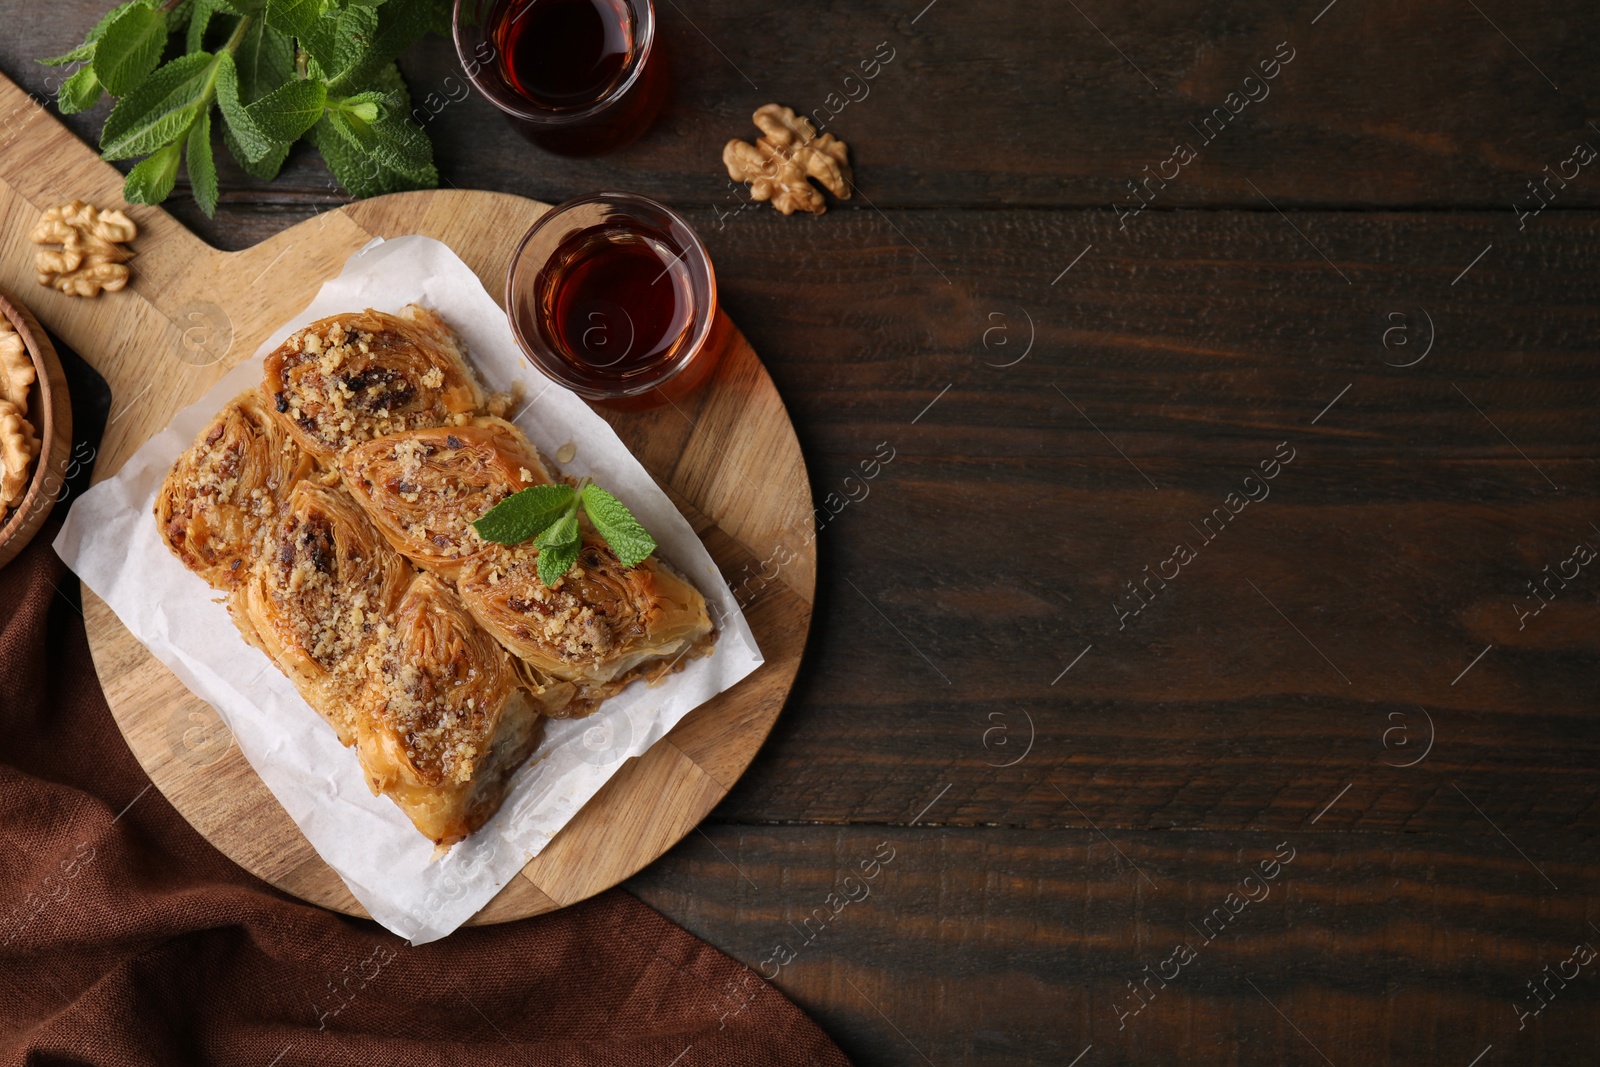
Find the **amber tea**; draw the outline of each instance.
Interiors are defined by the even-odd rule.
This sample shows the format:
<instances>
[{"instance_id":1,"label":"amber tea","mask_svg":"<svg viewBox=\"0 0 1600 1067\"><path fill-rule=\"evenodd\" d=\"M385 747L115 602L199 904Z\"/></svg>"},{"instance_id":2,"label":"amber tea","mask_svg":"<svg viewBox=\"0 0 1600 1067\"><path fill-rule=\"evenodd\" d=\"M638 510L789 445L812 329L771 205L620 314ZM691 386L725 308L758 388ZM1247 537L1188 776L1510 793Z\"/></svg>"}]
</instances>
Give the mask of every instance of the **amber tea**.
<instances>
[{"instance_id":1,"label":"amber tea","mask_svg":"<svg viewBox=\"0 0 1600 1067\"><path fill-rule=\"evenodd\" d=\"M633 48L633 22L630 10L618 0L502 0L490 18L501 69L509 86L532 102L548 108L580 107L596 102L610 90L626 67Z\"/></svg>"},{"instance_id":2,"label":"amber tea","mask_svg":"<svg viewBox=\"0 0 1600 1067\"><path fill-rule=\"evenodd\" d=\"M654 12L649 0L473 0L470 5L483 8L481 28L466 26L457 18L457 51L476 51L478 39L492 48L493 61L472 79L526 136L541 146L567 155L591 155L622 146L641 134L662 106L667 88L663 56L654 39Z\"/></svg>"},{"instance_id":3,"label":"amber tea","mask_svg":"<svg viewBox=\"0 0 1600 1067\"><path fill-rule=\"evenodd\" d=\"M682 250L669 244L665 234L604 224L578 232L561 243L535 282L529 314L536 329L577 375L596 381L624 382L653 374L679 352L693 321L693 295L687 266L682 261Z\"/></svg>"},{"instance_id":4,"label":"amber tea","mask_svg":"<svg viewBox=\"0 0 1600 1067\"><path fill-rule=\"evenodd\" d=\"M570 201L549 211L527 232L508 269L505 304L512 331L529 359L547 376L589 399L628 411L681 399L709 379L731 337L731 328L718 312L714 272L702 242L682 218L653 200L627 193L600 193Z\"/></svg>"}]
</instances>

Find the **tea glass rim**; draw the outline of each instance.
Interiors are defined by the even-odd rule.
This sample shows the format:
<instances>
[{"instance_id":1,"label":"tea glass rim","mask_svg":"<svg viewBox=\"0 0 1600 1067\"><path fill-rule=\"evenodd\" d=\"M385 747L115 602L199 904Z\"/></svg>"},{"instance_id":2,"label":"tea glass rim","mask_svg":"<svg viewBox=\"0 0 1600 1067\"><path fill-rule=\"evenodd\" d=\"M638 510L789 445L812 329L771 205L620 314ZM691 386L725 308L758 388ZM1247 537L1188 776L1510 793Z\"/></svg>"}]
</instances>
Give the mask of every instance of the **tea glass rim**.
<instances>
[{"instance_id":1,"label":"tea glass rim","mask_svg":"<svg viewBox=\"0 0 1600 1067\"><path fill-rule=\"evenodd\" d=\"M633 58L626 76L616 82L601 96L591 103L570 108L542 106L484 75L498 52L487 26L463 27L462 14L465 9L492 10L498 0L455 0L452 16L452 38L463 73L480 94L505 114L527 122L557 127L582 124L599 116L617 104L639 81L654 48L656 36L656 17L653 0L619 0L636 12L642 12L642 28L638 34ZM493 54L489 60L481 60L474 54L469 56L463 30L468 30L490 44Z\"/></svg>"},{"instance_id":2,"label":"tea glass rim","mask_svg":"<svg viewBox=\"0 0 1600 1067\"><path fill-rule=\"evenodd\" d=\"M531 225L515 247L507 269L504 296L505 313L513 336L528 359L546 378L586 399L598 401L636 398L667 385L689 365L708 343L719 309L715 270L703 241L686 219L666 205L641 194L612 191L604 191L577 196L552 207ZM515 299L522 270L528 265L525 253L529 244L543 228L574 208L598 202L607 205L635 206L663 216L687 234L688 242L680 257L695 275L703 272L708 294L704 308L695 300L693 332L670 368L657 377L630 385L598 386L574 380L560 369L566 365L540 337L526 337L517 320ZM542 269L544 261L531 268Z\"/></svg>"}]
</instances>

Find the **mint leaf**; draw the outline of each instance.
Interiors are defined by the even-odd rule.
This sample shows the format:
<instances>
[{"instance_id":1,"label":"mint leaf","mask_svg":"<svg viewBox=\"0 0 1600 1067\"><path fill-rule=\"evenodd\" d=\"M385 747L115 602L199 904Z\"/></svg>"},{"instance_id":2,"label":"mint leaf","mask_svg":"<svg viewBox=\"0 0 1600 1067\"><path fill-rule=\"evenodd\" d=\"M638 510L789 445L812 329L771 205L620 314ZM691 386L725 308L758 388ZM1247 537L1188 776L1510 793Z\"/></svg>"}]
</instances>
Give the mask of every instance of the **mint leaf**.
<instances>
[{"instance_id":1,"label":"mint leaf","mask_svg":"<svg viewBox=\"0 0 1600 1067\"><path fill-rule=\"evenodd\" d=\"M431 161L434 149L426 135L400 118L380 115L377 123L367 123L343 112L329 112L312 131L312 138L339 182L354 197L368 197L411 189L430 189L438 185L438 172ZM408 153L427 161L415 167ZM408 148L397 150L397 143Z\"/></svg>"},{"instance_id":2,"label":"mint leaf","mask_svg":"<svg viewBox=\"0 0 1600 1067\"><path fill-rule=\"evenodd\" d=\"M58 92L57 101L58 107L62 114L72 114L88 109L98 102L103 90L91 66L85 66L66 79Z\"/></svg>"},{"instance_id":3,"label":"mint leaf","mask_svg":"<svg viewBox=\"0 0 1600 1067\"><path fill-rule=\"evenodd\" d=\"M580 536L577 516L574 511L569 510L535 538L534 545L541 549L575 545L579 542Z\"/></svg>"},{"instance_id":4,"label":"mint leaf","mask_svg":"<svg viewBox=\"0 0 1600 1067\"><path fill-rule=\"evenodd\" d=\"M96 76L108 92L115 96L124 96L155 70L167 40L168 30L165 15L142 3L135 3L123 9L106 28L96 47L92 63Z\"/></svg>"},{"instance_id":5,"label":"mint leaf","mask_svg":"<svg viewBox=\"0 0 1600 1067\"><path fill-rule=\"evenodd\" d=\"M124 4L113 8L105 14L86 36L85 43L69 52L59 56L38 60L41 64L49 66L58 66L76 62L88 61L93 57L96 44L112 21L130 4ZM132 0L137 3L142 0Z\"/></svg>"},{"instance_id":6,"label":"mint leaf","mask_svg":"<svg viewBox=\"0 0 1600 1067\"><path fill-rule=\"evenodd\" d=\"M293 37L302 37L309 32L322 13L322 0L267 0L265 7L265 19L271 27Z\"/></svg>"},{"instance_id":7,"label":"mint leaf","mask_svg":"<svg viewBox=\"0 0 1600 1067\"><path fill-rule=\"evenodd\" d=\"M205 50L205 36L215 15L222 13L226 13L227 9L217 0L194 0L194 6L186 30L186 52L196 52Z\"/></svg>"},{"instance_id":8,"label":"mint leaf","mask_svg":"<svg viewBox=\"0 0 1600 1067\"><path fill-rule=\"evenodd\" d=\"M388 171L333 129L331 114L325 116L308 135L326 162L335 179L353 198L360 199L400 190L410 187L404 178Z\"/></svg>"},{"instance_id":9,"label":"mint leaf","mask_svg":"<svg viewBox=\"0 0 1600 1067\"><path fill-rule=\"evenodd\" d=\"M388 108L397 112L404 113L411 111L409 93L403 78L396 63L390 62L370 70L366 80L378 91L382 93L385 104Z\"/></svg>"},{"instance_id":10,"label":"mint leaf","mask_svg":"<svg viewBox=\"0 0 1600 1067\"><path fill-rule=\"evenodd\" d=\"M182 0L174 7L169 10L165 10L165 5L155 5L154 0L148 0L152 5L157 7L157 11L164 11L169 31L176 32L184 29L187 25L197 0Z\"/></svg>"},{"instance_id":11,"label":"mint leaf","mask_svg":"<svg viewBox=\"0 0 1600 1067\"><path fill-rule=\"evenodd\" d=\"M223 141L229 152L245 172L262 181L270 181L276 178L286 160L292 146L288 144L280 144L258 160L250 160L236 138L231 127L225 122L223 126Z\"/></svg>"},{"instance_id":12,"label":"mint leaf","mask_svg":"<svg viewBox=\"0 0 1600 1067\"><path fill-rule=\"evenodd\" d=\"M295 76L294 55L294 42L289 38L257 18L247 29L234 56L237 69L240 99L246 104L255 102L288 82Z\"/></svg>"},{"instance_id":13,"label":"mint leaf","mask_svg":"<svg viewBox=\"0 0 1600 1067\"><path fill-rule=\"evenodd\" d=\"M114 160L157 154L138 167L127 188L144 199L166 195L185 156L190 156L196 199L210 213L218 199L209 113L214 100L222 111L220 138L246 171L266 181L275 178L298 138L311 139L345 188L357 198L438 185L430 139L405 117L410 97L394 59L425 33L450 34L451 1L437 0L125 0L106 13L76 49L38 62L48 65L83 64L63 81L56 103L63 114L89 109L107 92L119 98L100 134L102 158ZM188 53L163 64L161 58L173 35Z\"/></svg>"},{"instance_id":14,"label":"mint leaf","mask_svg":"<svg viewBox=\"0 0 1600 1067\"><path fill-rule=\"evenodd\" d=\"M520 544L538 535L560 519L570 509L574 496L573 487L562 484L548 484L528 487L506 498L473 523L474 528L485 541L508 545Z\"/></svg>"},{"instance_id":15,"label":"mint leaf","mask_svg":"<svg viewBox=\"0 0 1600 1067\"><path fill-rule=\"evenodd\" d=\"M207 53L196 53L175 59L159 69L138 87L120 100L108 118L101 134L102 158L113 160L144 154L176 139L184 133L202 105L208 105L210 74L216 59Z\"/></svg>"},{"instance_id":16,"label":"mint leaf","mask_svg":"<svg viewBox=\"0 0 1600 1067\"><path fill-rule=\"evenodd\" d=\"M92 39L66 53L53 57L37 60L41 65L52 66L60 66L92 59L95 51L95 43Z\"/></svg>"},{"instance_id":17,"label":"mint leaf","mask_svg":"<svg viewBox=\"0 0 1600 1067\"><path fill-rule=\"evenodd\" d=\"M164 201L174 187L183 144L175 141L151 155L133 168L125 180L124 198L131 203L157 204Z\"/></svg>"},{"instance_id":18,"label":"mint leaf","mask_svg":"<svg viewBox=\"0 0 1600 1067\"><path fill-rule=\"evenodd\" d=\"M219 69L217 92L224 119L223 140L229 151L247 173L263 181L270 181L276 177L290 151L291 143L275 141L258 128L245 112L244 107L266 96L294 78L294 44L288 37L266 25L264 21L256 20L247 29L234 56L232 67L225 65Z\"/></svg>"},{"instance_id":19,"label":"mint leaf","mask_svg":"<svg viewBox=\"0 0 1600 1067\"><path fill-rule=\"evenodd\" d=\"M218 182L211 139L211 116L208 108L193 126L187 138L185 161L195 201L208 218L214 217L219 195Z\"/></svg>"},{"instance_id":20,"label":"mint leaf","mask_svg":"<svg viewBox=\"0 0 1600 1067\"><path fill-rule=\"evenodd\" d=\"M632 514L616 497L593 483L584 487L582 495L583 507L590 520L625 567L635 567L657 549L657 543Z\"/></svg>"},{"instance_id":21,"label":"mint leaf","mask_svg":"<svg viewBox=\"0 0 1600 1067\"><path fill-rule=\"evenodd\" d=\"M217 71L217 100L228 130L232 132L237 149L230 145L230 150L245 163L254 163L266 159L279 144L278 139L271 137L259 127L240 98L239 78L234 58L224 53Z\"/></svg>"},{"instance_id":22,"label":"mint leaf","mask_svg":"<svg viewBox=\"0 0 1600 1067\"><path fill-rule=\"evenodd\" d=\"M354 115L341 113L333 116L335 129L343 136L387 168L422 181L437 182L437 175L433 168L431 143L419 128L392 114L381 115L376 122L366 122Z\"/></svg>"},{"instance_id":23,"label":"mint leaf","mask_svg":"<svg viewBox=\"0 0 1600 1067\"><path fill-rule=\"evenodd\" d=\"M329 105L367 123L377 122L384 114L384 93L371 91L351 96Z\"/></svg>"},{"instance_id":24,"label":"mint leaf","mask_svg":"<svg viewBox=\"0 0 1600 1067\"><path fill-rule=\"evenodd\" d=\"M377 9L378 23L365 54L359 62L343 73L333 86L334 91L342 91L352 86L365 87L370 84L377 69L391 62L429 32L449 36L451 6L432 0L388 0Z\"/></svg>"},{"instance_id":25,"label":"mint leaf","mask_svg":"<svg viewBox=\"0 0 1600 1067\"><path fill-rule=\"evenodd\" d=\"M85 43L65 54L39 61L44 65L55 66L84 61L88 64L68 77L59 90L57 96L57 105L62 114L72 114L86 110L97 103L103 91L103 87L93 69L92 62L100 40L106 29L130 4L124 4L109 11L87 34Z\"/></svg>"},{"instance_id":26,"label":"mint leaf","mask_svg":"<svg viewBox=\"0 0 1600 1067\"><path fill-rule=\"evenodd\" d=\"M577 540L569 544L553 546L540 549L537 559L537 571L542 582L551 589L571 568L576 561L581 546Z\"/></svg>"},{"instance_id":27,"label":"mint leaf","mask_svg":"<svg viewBox=\"0 0 1600 1067\"><path fill-rule=\"evenodd\" d=\"M317 20L300 39L301 44L313 59L325 79L333 82L367 56L379 24L379 14L369 7L352 7L336 15L331 13Z\"/></svg>"},{"instance_id":28,"label":"mint leaf","mask_svg":"<svg viewBox=\"0 0 1600 1067\"><path fill-rule=\"evenodd\" d=\"M325 110L327 97L326 85L320 81L307 80L290 82L245 108L250 120L261 133L275 141L293 142L316 125Z\"/></svg>"},{"instance_id":29,"label":"mint leaf","mask_svg":"<svg viewBox=\"0 0 1600 1067\"><path fill-rule=\"evenodd\" d=\"M192 101L185 106L153 113L140 121L124 137L103 146L102 158L108 160L124 159L148 153L183 136L196 117L197 103Z\"/></svg>"}]
</instances>

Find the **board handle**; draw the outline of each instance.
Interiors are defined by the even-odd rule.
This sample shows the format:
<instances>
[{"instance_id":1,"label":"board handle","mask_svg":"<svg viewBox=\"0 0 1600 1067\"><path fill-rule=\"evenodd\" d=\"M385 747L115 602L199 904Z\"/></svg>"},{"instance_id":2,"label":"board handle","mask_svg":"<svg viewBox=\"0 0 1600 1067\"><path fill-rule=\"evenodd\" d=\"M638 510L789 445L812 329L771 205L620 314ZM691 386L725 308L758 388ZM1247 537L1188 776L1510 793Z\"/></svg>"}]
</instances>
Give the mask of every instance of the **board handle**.
<instances>
[{"instance_id":1,"label":"board handle","mask_svg":"<svg viewBox=\"0 0 1600 1067\"><path fill-rule=\"evenodd\" d=\"M185 386L190 379L213 380L227 368L190 358L197 329L188 310L198 295L216 292L220 264L226 259L158 206L128 205L123 196L123 176L49 112L45 102L0 73L0 286L23 298L38 321L100 371L113 391L113 409L101 450L121 454L159 428L157 411L170 418L170 406L154 402L151 394ZM39 285L31 233L46 209L80 199L104 210L123 210L138 224L139 234L132 244L131 280L124 290L85 300ZM96 478L111 474L115 465L97 464Z\"/></svg>"},{"instance_id":2,"label":"board handle","mask_svg":"<svg viewBox=\"0 0 1600 1067\"><path fill-rule=\"evenodd\" d=\"M141 227L139 273L155 282L166 276L162 264L178 264L197 255L208 255L216 252L159 207L128 204L123 197L123 175L52 115L43 100L0 73L0 181L8 188L0 205L8 224L22 223L28 232L46 208L80 199L104 210L124 210ZM7 241L8 257L14 255L12 241Z\"/></svg>"}]
</instances>

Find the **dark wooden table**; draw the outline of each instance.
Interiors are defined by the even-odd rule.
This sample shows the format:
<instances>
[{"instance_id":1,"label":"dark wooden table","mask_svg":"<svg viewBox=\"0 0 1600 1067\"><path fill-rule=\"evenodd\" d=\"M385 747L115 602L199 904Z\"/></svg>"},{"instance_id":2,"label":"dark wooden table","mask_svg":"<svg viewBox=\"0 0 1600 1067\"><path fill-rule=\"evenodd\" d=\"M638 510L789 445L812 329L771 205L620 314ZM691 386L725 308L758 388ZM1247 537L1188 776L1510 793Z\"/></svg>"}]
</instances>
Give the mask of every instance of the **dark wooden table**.
<instances>
[{"instance_id":1,"label":"dark wooden table","mask_svg":"<svg viewBox=\"0 0 1600 1067\"><path fill-rule=\"evenodd\" d=\"M477 98L454 103L431 124L446 182L556 200L606 186L637 190L683 208L710 245L728 308L763 355L796 420L818 498L839 511L822 528L819 608L801 683L764 752L707 824L627 886L694 932L770 975L862 1064L1588 1064L1600 1059L1599 948L1600 568L1579 545L1600 549L1599 166L1569 163L1579 143L1600 147L1600 9L1577 0L1522 7L1504 0L1164 3L918 0L810 5L662 2L663 33L675 67L672 107L642 143L602 161L563 161L527 147ZM817 220L740 206L717 161L760 103L835 108L883 41L894 58L827 126L850 144L861 195ZM173 210L218 246L243 247L343 198L314 156L303 153L268 187L226 168L218 218L204 220L180 187ZM105 0L7 6L0 69L38 89L47 71L29 60L67 49L97 17ZM418 97L458 76L447 44L429 41L403 64ZM91 138L104 109L70 120ZM893 454L870 481L860 465Z\"/></svg>"}]
</instances>

